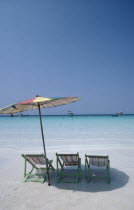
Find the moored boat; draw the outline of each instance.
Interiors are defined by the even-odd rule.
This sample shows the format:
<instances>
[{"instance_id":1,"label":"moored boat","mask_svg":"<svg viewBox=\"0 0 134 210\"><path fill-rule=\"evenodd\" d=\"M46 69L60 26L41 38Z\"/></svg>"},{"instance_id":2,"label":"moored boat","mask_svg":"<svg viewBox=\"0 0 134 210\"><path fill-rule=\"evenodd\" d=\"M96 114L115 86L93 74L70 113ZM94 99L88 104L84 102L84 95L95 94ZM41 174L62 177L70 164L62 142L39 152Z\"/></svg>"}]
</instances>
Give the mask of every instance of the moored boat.
<instances>
[{"instance_id":1,"label":"moored boat","mask_svg":"<svg viewBox=\"0 0 134 210\"><path fill-rule=\"evenodd\" d=\"M74 113L70 111L68 111L67 116L74 116Z\"/></svg>"},{"instance_id":2,"label":"moored boat","mask_svg":"<svg viewBox=\"0 0 134 210\"><path fill-rule=\"evenodd\" d=\"M112 115L114 116L119 116L123 115L123 112L117 112Z\"/></svg>"}]
</instances>

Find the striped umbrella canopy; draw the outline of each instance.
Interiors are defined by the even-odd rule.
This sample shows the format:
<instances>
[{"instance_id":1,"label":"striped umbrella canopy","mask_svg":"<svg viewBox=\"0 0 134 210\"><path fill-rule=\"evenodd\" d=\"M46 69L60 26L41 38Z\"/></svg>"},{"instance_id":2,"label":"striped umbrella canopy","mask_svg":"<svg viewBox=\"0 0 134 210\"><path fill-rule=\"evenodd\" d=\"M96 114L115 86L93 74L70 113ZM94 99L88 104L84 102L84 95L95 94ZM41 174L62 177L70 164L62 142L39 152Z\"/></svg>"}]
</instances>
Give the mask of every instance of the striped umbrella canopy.
<instances>
[{"instance_id":1,"label":"striped umbrella canopy","mask_svg":"<svg viewBox=\"0 0 134 210\"><path fill-rule=\"evenodd\" d=\"M46 150L44 136L43 129L41 113L41 108L47 108L54 107L71 103L78 101L81 98L77 97L57 97L53 98L41 97L37 95L36 97L30 99L14 104L8 106L0 109L0 114L12 114L25 111L34 109L38 109L39 113L40 121L41 130L42 138L44 153L44 154L47 159ZM50 187L50 181L48 168L48 164L46 164L47 171L48 177L48 184Z\"/></svg>"},{"instance_id":2,"label":"striped umbrella canopy","mask_svg":"<svg viewBox=\"0 0 134 210\"><path fill-rule=\"evenodd\" d=\"M80 99L77 97L61 97L49 98L37 96L34 98L33 98L14 104L10 105L1 109L0 110L0 114L12 114L25 111L34 109L38 109L38 107L40 104L40 108L47 108L54 107L67 104L78 101Z\"/></svg>"}]
</instances>

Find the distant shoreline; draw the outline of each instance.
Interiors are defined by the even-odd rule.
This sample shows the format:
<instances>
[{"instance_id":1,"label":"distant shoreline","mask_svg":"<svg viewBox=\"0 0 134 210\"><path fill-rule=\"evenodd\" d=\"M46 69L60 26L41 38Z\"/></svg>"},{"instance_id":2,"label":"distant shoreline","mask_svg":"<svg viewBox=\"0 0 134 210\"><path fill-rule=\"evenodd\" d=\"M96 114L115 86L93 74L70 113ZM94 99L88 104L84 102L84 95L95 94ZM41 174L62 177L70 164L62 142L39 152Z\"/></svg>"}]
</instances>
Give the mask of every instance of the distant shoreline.
<instances>
[{"instance_id":1,"label":"distant shoreline","mask_svg":"<svg viewBox=\"0 0 134 210\"><path fill-rule=\"evenodd\" d=\"M42 113L42 116L51 116L49 117L53 116L51 117L56 116L65 116L69 117L82 116L113 116L113 114L76 114L72 116L68 116L63 114L59 115L46 115L48 114L44 115ZM37 117L40 115L36 114L38 115L28 115L30 114L26 115L24 113L24 117L28 117L37 116ZM5 114L2 115L1 113L0 117L10 117L10 115L3 115ZM119 117L123 116L127 116L134 115L134 114L124 114ZM14 117L18 117L20 115L18 114L19 115L14 115Z\"/></svg>"}]
</instances>

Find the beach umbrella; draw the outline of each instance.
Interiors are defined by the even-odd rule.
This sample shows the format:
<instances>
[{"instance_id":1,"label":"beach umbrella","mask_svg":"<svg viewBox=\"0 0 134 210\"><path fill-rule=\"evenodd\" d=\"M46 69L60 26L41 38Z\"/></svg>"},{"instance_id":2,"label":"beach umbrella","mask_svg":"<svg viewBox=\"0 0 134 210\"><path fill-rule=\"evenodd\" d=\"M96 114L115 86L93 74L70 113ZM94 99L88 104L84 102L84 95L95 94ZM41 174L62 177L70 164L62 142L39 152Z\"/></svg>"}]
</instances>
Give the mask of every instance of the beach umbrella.
<instances>
[{"instance_id":1,"label":"beach umbrella","mask_svg":"<svg viewBox=\"0 0 134 210\"><path fill-rule=\"evenodd\" d=\"M30 110L37 109L38 109L39 113L40 121L41 130L43 146L44 154L47 159L46 150L44 136L43 130L42 119L41 112L41 108L47 108L54 107L71 103L75 102L79 100L79 97L59 97L51 98L41 97L37 95L36 97L30 99L14 104L8 106L0 109L0 114L9 114L14 115L12 114L17 113ZM47 171L48 177L48 185L50 185L50 180L49 176L48 165L46 164ZM47 161L46 162L47 164Z\"/></svg>"}]
</instances>

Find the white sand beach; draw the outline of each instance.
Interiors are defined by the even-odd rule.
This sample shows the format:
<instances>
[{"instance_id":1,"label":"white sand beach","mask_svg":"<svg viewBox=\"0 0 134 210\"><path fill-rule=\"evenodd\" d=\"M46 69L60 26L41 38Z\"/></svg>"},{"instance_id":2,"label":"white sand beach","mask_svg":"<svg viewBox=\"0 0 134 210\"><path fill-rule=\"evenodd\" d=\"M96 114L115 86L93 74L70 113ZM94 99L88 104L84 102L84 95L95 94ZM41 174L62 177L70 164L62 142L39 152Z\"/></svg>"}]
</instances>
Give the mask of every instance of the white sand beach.
<instances>
[{"instance_id":1,"label":"white sand beach","mask_svg":"<svg viewBox=\"0 0 134 210\"><path fill-rule=\"evenodd\" d=\"M51 186L48 186L47 182L43 183L32 182L28 182L24 183L23 177L24 169L24 161L21 155L25 151L6 150L1 150L0 155L0 210L44 210L42 209L51 210L82 210L86 209L95 210L134 210L133 194L134 196L134 166L133 168L134 156L133 147L130 144L122 146L118 145L114 146L110 146L92 145L92 147L79 145L80 146L71 146L66 149L65 147L47 147L47 153L49 158L54 160L53 166L56 167L56 159L55 152L79 152L80 156L82 159L83 176L81 181L78 183L57 183L56 178L56 172L51 172ZM84 153L88 154L107 155L108 153L111 163L111 184L96 182L92 182L88 183L84 176Z\"/></svg>"},{"instance_id":2,"label":"white sand beach","mask_svg":"<svg viewBox=\"0 0 134 210\"><path fill-rule=\"evenodd\" d=\"M0 210L134 210L134 99L133 95L134 85L134 0L69 0L0 0L0 115ZM55 169L50 172L51 187L47 182L24 182L24 159L21 154L45 154L45 148L48 160L53 160L53 165L56 169L56 153L79 153L82 166L82 177L79 183L71 183L57 182L57 174ZM109 155L111 183L96 181L88 182L85 176L85 154L102 156Z\"/></svg>"}]
</instances>

